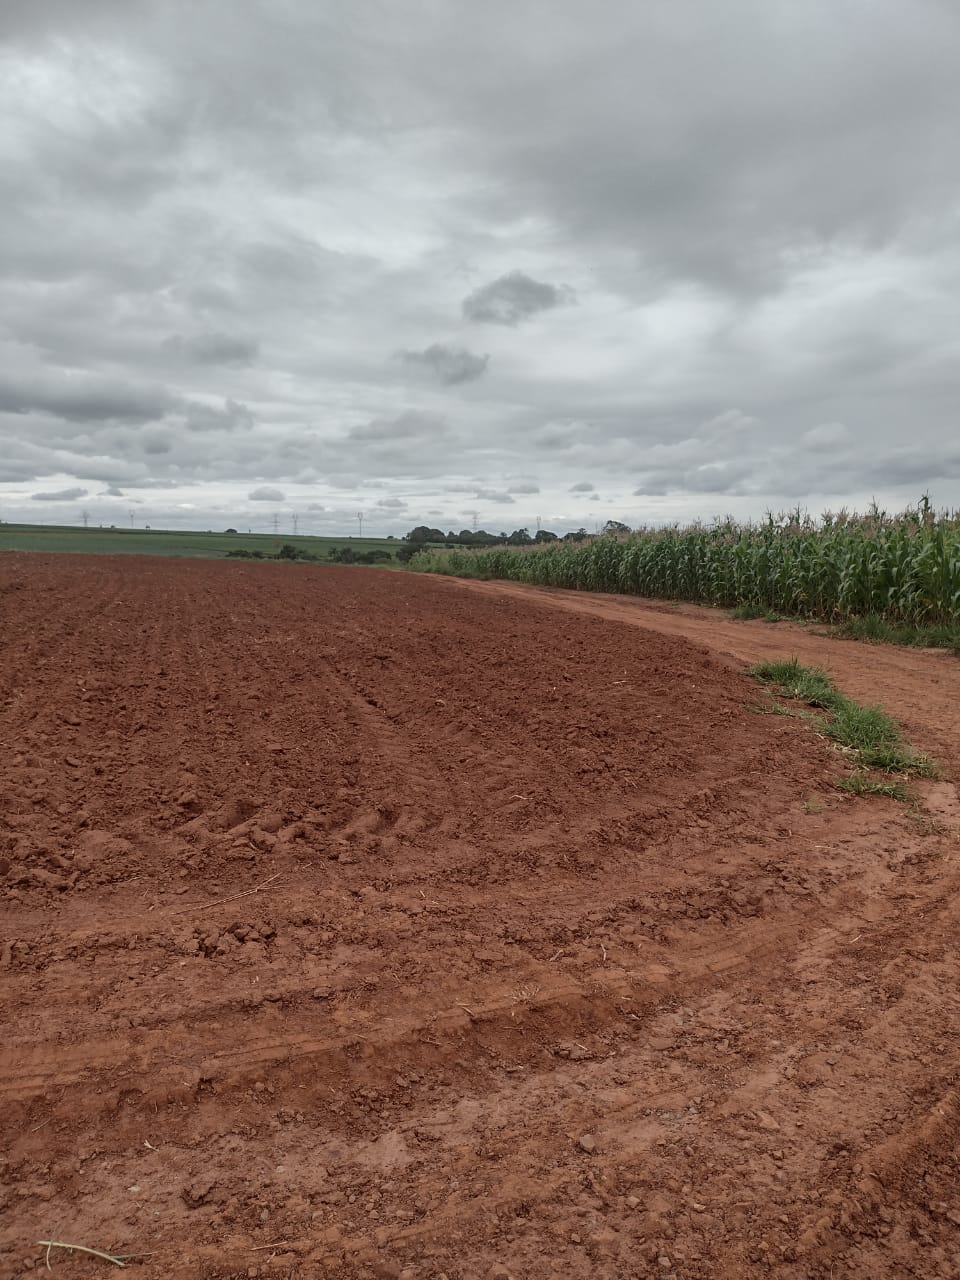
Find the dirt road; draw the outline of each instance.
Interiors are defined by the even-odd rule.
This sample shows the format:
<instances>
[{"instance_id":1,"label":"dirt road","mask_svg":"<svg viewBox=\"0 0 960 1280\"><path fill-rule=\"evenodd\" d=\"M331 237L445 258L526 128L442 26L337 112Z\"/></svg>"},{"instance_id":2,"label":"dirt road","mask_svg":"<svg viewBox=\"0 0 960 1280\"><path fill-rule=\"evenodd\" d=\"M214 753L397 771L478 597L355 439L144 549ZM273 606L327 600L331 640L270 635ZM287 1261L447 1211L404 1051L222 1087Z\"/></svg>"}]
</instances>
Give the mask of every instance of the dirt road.
<instances>
[{"instance_id":1,"label":"dirt road","mask_svg":"<svg viewBox=\"0 0 960 1280\"><path fill-rule=\"evenodd\" d=\"M929 812L840 796L830 785L843 761L797 721L751 713L756 692L711 624L688 639L513 592L359 569L0 555L0 748L2 752L0 1144L0 1275L46 1274L44 1239L130 1254L137 1276L151 1277L680 1277L960 1276L957 944L960 927L956 792L936 783ZM847 645L842 687L863 697L869 663L904 664L883 698L924 746L957 760L956 707L924 687L956 688L950 659ZM110 1263L52 1249L50 1267L66 1279L110 1272ZM756 625L741 633L808 657L789 633Z\"/></svg>"}]
</instances>

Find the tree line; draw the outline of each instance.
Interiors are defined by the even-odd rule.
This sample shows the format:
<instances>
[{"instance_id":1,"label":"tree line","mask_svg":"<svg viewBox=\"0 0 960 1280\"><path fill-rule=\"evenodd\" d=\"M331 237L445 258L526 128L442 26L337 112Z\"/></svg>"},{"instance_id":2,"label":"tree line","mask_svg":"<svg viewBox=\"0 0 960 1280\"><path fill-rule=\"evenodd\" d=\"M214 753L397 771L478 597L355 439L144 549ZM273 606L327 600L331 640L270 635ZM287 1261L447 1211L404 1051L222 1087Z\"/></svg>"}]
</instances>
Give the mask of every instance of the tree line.
<instances>
[{"instance_id":1,"label":"tree line","mask_svg":"<svg viewBox=\"0 0 960 1280\"><path fill-rule=\"evenodd\" d=\"M422 525L414 528L404 536L404 541L409 545L419 548L429 545L480 547L502 545L523 546L557 542L580 542L591 536L584 527L561 535L545 529L539 529L532 535L527 527L508 532L492 533L482 529L476 530L463 529L458 533L452 530L445 533L440 529ZM604 535L630 533L630 527L618 521L606 521L602 531Z\"/></svg>"}]
</instances>

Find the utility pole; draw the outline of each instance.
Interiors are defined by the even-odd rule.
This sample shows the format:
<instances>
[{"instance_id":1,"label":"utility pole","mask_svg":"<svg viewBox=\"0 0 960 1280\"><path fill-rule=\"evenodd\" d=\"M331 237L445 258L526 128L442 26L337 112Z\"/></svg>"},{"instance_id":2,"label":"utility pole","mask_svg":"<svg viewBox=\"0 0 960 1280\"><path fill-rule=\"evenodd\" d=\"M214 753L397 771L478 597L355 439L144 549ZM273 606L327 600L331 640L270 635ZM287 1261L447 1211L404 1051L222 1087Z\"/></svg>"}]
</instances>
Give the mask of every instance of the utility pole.
<instances>
[{"instance_id":1,"label":"utility pole","mask_svg":"<svg viewBox=\"0 0 960 1280\"><path fill-rule=\"evenodd\" d=\"M87 529L89 525L89 520L90 518L88 510L84 510L82 513L82 519L84 528Z\"/></svg>"},{"instance_id":2,"label":"utility pole","mask_svg":"<svg viewBox=\"0 0 960 1280\"><path fill-rule=\"evenodd\" d=\"M298 520L299 518L297 513L293 513L292 517L293 533L295 537L298 532Z\"/></svg>"},{"instance_id":3,"label":"utility pole","mask_svg":"<svg viewBox=\"0 0 960 1280\"><path fill-rule=\"evenodd\" d=\"M363 525L364 513L361 511L357 513L358 524L359 526L359 536L362 540L363 535L362 531Z\"/></svg>"},{"instance_id":4,"label":"utility pole","mask_svg":"<svg viewBox=\"0 0 960 1280\"><path fill-rule=\"evenodd\" d=\"M130 510L128 514L129 514L130 524L131 528L134 528L135 514L134 510Z\"/></svg>"},{"instance_id":5,"label":"utility pole","mask_svg":"<svg viewBox=\"0 0 960 1280\"><path fill-rule=\"evenodd\" d=\"M272 520L274 535L278 534L279 526L279 515L276 513L273 514Z\"/></svg>"}]
</instances>

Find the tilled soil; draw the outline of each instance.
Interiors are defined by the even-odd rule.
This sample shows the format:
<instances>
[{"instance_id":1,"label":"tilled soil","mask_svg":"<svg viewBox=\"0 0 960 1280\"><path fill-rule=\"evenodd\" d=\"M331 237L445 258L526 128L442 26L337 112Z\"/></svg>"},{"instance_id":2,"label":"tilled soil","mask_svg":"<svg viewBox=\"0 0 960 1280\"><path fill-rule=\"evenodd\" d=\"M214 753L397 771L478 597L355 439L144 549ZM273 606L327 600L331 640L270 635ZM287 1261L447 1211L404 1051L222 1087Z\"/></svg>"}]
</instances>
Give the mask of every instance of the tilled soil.
<instances>
[{"instance_id":1,"label":"tilled soil","mask_svg":"<svg viewBox=\"0 0 960 1280\"><path fill-rule=\"evenodd\" d=\"M931 785L921 810L835 791L843 757L796 719L755 713L761 696L735 659L683 639L512 594L369 570L6 554L0 558L0 742L3 1044L0 1048L0 1275L45 1271L47 1239L137 1256L127 1264L145 1277L699 1277L960 1276L957 950L960 931L959 805L949 780ZM48 1265L67 1280L111 1272L110 1262L52 1249ZM938 722L929 732L950 763L951 734ZM866 669L874 650L852 645Z\"/></svg>"}]
</instances>

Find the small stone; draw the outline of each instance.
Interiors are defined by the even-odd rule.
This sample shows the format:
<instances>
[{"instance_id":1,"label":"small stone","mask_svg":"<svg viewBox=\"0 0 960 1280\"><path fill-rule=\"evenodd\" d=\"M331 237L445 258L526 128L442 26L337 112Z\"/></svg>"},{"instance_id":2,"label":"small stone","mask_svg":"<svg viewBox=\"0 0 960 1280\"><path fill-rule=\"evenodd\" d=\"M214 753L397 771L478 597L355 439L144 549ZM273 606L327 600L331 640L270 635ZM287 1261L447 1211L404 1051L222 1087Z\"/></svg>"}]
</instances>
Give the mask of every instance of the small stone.
<instances>
[{"instance_id":1,"label":"small stone","mask_svg":"<svg viewBox=\"0 0 960 1280\"><path fill-rule=\"evenodd\" d=\"M513 1276L507 1267L499 1263L494 1263L487 1272L487 1280L513 1280Z\"/></svg>"},{"instance_id":2,"label":"small stone","mask_svg":"<svg viewBox=\"0 0 960 1280\"><path fill-rule=\"evenodd\" d=\"M634 1195L627 1197L625 1203L631 1209L636 1209L641 1203L640 1199Z\"/></svg>"},{"instance_id":3,"label":"small stone","mask_svg":"<svg viewBox=\"0 0 960 1280\"><path fill-rule=\"evenodd\" d=\"M571 1242L575 1244L581 1244L581 1236L577 1233L573 1232L575 1233L571 1233L570 1238Z\"/></svg>"},{"instance_id":4,"label":"small stone","mask_svg":"<svg viewBox=\"0 0 960 1280\"><path fill-rule=\"evenodd\" d=\"M588 1133L581 1136L578 1140L578 1145L581 1150L588 1153L592 1153L596 1148L596 1140L594 1136Z\"/></svg>"},{"instance_id":5,"label":"small stone","mask_svg":"<svg viewBox=\"0 0 960 1280\"><path fill-rule=\"evenodd\" d=\"M672 1260L667 1254L661 1254L658 1258L658 1265L664 1270L670 1270L672 1266Z\"/></svg>"}]
</instances>

